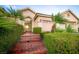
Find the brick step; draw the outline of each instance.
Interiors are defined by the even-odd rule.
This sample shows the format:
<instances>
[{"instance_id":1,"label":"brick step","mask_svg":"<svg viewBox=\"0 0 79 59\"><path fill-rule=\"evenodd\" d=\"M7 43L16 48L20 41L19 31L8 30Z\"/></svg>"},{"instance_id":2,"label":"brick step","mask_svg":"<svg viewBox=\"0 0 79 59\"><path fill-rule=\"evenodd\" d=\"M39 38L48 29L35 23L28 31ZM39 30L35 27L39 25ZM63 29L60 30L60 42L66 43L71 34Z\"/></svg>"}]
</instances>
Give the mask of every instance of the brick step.
<instances>
[{"instance_id":1,"label":"brick step","mask_svg":"<svg viewBox=\"0 0 79 59\"><path fill-rule=\"evenodd\" d=\"M34 41L32 42L36 41L40 41L42 39L40 38L27 38L25 37L20 39L23 39L19 41L22 42L23 42L26 41L24 42L30 41Z\"/></svg>"},{"instance_id":2,"label":"brick step","mask_svg":"<svg viewBox=\"0 0 79 59\"><path fill-rule=\"evenodd\" d=\"M29 35L25 36L20 36L23 37L28 37L35 38L39 38L41 36L39 35Z\"/></svg>"},{"instance_id":3,"label":"brick step","mask_svg":"<svg viewBox=\"0 0 79 59\"><path fill-rule=\"evenodd\" d=\"M40 37L34 36L36 37L31 36L29 37L21 37L21 39L35 39L33 38L37 39L40 39L42 37L38 36Z\"/></svg>"},{"instance_id":4,"label":"brick step","mask_svg":"<svg viewBox=\"0 0 79 59\"><path fill-rule=\"evenodd\" d=\"M32 48L39 46L43 46L44 45L40 42L28 42L30 43L26 42L28 43L17 43L15 47L13 48L16 49L20 49L23 48L21 49L25 48L23 49L27 48L25 49Z\"/></svg>"},{"instance_id":5,"label":"brick step","mask_svg":"<svg viewBox=\"0 0 79 59\"><path fill-rule=\"evenodd\" d=\"M43 50L41 49L45 49L43 43L39 42L33 42L29 43L17 43L15 47L14 46L14 50L12 47L12 51L11 49L12 53L21 53L26 52L24 53L28 52L30 52L28 53L35 51L36 50L40 51L37 49Z\"/></svg>"},{"instance_id":6,"label":"brick step","mask_svg":"<svg viewBox=\"0 0 79 59\"><path fill-rule=\"evenodd\" d=\"M39 47L32 49L33 48L28 49L24 49L18 50L18 49L13 51L13 53L18 54L38 54L47 53L47 49L45 47L39 46L41 47L37 46Z\"/></svg>"},{"instance_id":7,"label":"brick step","mask_svg":"<svg viewBox=\"0 0 79 59\"><path fill-rule=\"evenodd\" d=\"M35 40L24 40L18 41L21 43L33 42L37 42L42 40L33 39Z\"/></svg>"},{"instance_id":8,"label":"brick step","mask_svg":"<svg viewBox=\"0 0 79 59\"><path fill-rule=\"evenodd\" d=\"M21 35L22 36L40 36L40 34L34 34L30 33L32 34L29 33Z\"/></svg>"},{"instance_id":9,"label":"brick step","mask_svg":"<svg viewBox=\"0 0 79 59\"><path fill-rule=\"evenodd\" d=\"M20 38L20 40L15 44L17 45L15 45L10 49L10 53L21 54L42 54L47 53L47 50L44 45L42 41L42 39L40 35L41 34L35 34L27 32L28 33L24 33Z\"/></svg>"}]
</instances>

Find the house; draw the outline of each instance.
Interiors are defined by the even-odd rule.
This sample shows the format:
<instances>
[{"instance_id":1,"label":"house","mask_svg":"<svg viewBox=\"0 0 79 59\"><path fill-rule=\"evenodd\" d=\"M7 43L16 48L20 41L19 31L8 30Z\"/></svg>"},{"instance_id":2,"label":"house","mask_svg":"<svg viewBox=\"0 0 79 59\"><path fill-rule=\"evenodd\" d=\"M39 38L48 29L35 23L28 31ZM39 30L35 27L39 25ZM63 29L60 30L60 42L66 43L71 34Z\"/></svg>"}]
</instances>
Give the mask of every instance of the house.
<instances>
[{"instance_id":1,"label":"house","mask_svg":"<svg viewBox=\"0 0 79 59\"><path fill-rule=\"evenodd\" d=\"M68 10L63 12L62 11L61 16L63 16L63 18L64 18L66 22L65 22L62 24L57 24L56 28L57 27L58 28L65 29L70 25L72 29L74 29L77 33L78 31L79 26L78 23L78 17L70 10Z\"/></svg>"},{"instance_id":2,"label":"house","mask_svg":"<svg viewBox=\"0 0 79 59\"><path fill-rule=\"evenodd\" d=\"M17 20L17 23L22 24L24 28L24 31L33 31L33 28L36 27L41 27L43 33L44 32L51 32L52 29L54 25L54 20L53 22L52 17L53 16L40 13L37 13L33 11L29 8L24 9L20 10L24 18L23 20Z\"/></svg>"},{"instance_id":3,"label":"house","mask_svg":"<svg viewBox=\"0 0 79 59\"><path fill-rule=\"evenodd\" d=\"M51 32L52 30L53 28L54 30L55 25L54 18L54 16L52 20L52 15L49 15L35 12L29 8L25 8L25 9L20 10L24 18L23 20L19 20L18 18L17 23L18 23L22 25L23 25L24 29L24 31L31 31L32 32L34 27L41 27L43 33L44 32ZM69 25L75 30L76 30L77 33L78 31L78 27L79 29L78 24L78 19L71 10L67 10L67 11L61 13L61 15L64 17L62 18L66 18L64 19L68 21L63 24L56 24L56 28L64 29L65 30L68 26Z\"/></svg>"}]
</instances>

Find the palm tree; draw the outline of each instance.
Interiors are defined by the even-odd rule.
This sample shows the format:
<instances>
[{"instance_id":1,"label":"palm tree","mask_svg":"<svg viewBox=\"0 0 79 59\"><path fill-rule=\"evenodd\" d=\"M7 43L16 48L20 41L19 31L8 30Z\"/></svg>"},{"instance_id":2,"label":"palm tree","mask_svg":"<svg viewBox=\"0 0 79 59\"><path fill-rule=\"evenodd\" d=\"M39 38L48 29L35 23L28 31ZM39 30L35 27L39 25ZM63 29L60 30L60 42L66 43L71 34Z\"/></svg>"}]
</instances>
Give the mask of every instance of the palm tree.
<instances>
[{"instance_id":1,"label":"palm tree","mask_svg":"<svg viewBox=\"0 0 79 59\"><path fill-rule=\"evenodd\" d=\"M12 6L9 6L9 8L5 8L2 6L0 6L0 16L4 17L8 17L15 18L15 20L18 18L22 20L23 18L23 17L20 11L18 10L13 9Z\"/></svg>"},{"instance_id":2,"label":"palm tree","mask_svg":"<svg viewBox=\"0 0 79 59\"><path fill-rule=\"evenodd\" d=\"M22 15L20 11L18 10L13 9L10 5L10 8L7 8L9 14L11 15L9 16L15 18L15 20L18 18L22 19L23 16Z\"/></svg>"},{"instance_id":3,"label":"palm tree","mask_svg":"<svg viewBox=\"0 0 79 59\"><path fill-rule=\"evenodd\" d=\"M9 16L9 14L6 9L7 8L5 8L2 6L0 6L0 17L5 17Z\"/></svg>"}]
</instances>

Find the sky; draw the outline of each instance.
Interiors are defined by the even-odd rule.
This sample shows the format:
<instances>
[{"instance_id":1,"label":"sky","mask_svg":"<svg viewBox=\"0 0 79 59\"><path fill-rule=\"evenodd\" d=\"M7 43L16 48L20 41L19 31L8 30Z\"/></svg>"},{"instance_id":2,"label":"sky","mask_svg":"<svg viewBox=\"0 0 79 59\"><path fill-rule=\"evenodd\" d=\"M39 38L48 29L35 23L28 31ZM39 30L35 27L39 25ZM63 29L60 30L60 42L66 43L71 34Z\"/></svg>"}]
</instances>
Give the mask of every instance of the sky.
<instances>
[{"instance_id":1,"label":"sky","mask_svg":"<svg viewBox=\"0 0 79 59\"><path fill-rule=\"evenodd\" d=\"M60 12L60 13L65 11L69 9L78 17L79 17L79 5L12 5L13 8L16 9L29 8L30 8L34 11L38 13L41 13L50 15L54 14L54 15ZM8 7L8 5L3 6L6 7Z\"/></svg>"}]
</instances>

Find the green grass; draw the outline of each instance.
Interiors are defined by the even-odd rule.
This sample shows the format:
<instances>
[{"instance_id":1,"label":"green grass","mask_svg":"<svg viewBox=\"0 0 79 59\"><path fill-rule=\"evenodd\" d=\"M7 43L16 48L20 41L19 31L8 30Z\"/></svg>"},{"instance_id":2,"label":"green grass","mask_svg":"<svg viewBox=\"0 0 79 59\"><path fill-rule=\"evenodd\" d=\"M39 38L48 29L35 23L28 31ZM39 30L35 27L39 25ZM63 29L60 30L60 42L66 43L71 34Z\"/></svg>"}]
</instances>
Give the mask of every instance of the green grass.
<instances>
[{"instance_id":1,"label":"green grass","mask_svg":"<svg viewBox=\"0 0 79 59\"><path fill-rule=\"evenodd\" d=\"M23 28L19 25L17 25L13 19L7 18L0 18L0 53L7 53L7 51L11 48L13 44L17 42L19 40L21 33L22 35Z\"/></svg>"},{"instance_id":2,"label":"green grass","mask_svg":"<svg viewBox=\"0 0 79 59\"><path fill-rule=\"evenodd\" d=\"M49 55L50 54L72 54L77 53L75 54L79 53L79 34L71 33L61 32L63 33L58 32L60 33L56 32L54 33L44 33L43 36L44 42L46 47L47 47Z\"/></svg>"}]
</instances>

